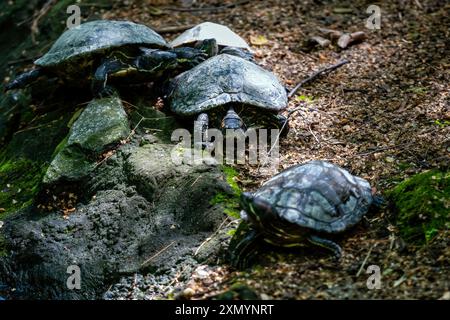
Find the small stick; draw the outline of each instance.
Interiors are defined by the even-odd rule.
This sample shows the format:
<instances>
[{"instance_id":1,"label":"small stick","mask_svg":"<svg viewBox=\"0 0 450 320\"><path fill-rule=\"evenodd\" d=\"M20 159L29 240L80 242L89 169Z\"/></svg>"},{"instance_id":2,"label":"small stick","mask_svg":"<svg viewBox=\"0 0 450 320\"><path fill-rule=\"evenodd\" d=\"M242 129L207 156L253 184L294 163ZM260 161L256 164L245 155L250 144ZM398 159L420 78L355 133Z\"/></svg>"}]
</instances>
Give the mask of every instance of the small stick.
<instances>
[{"instance_id":1,"label":"small stick","mask_svg":"<svg viewBox=\"0 0 450 320\"><path fill-rule=\"evenodd\" d=\"M250 0L243 0L241 1L237 1L237 2L226 5L214 7L193 8L187 8L167 7L163 9L165 10L173 11L186 12L193 12L212 11L216 11L223 10L246 4L250 2Z\"/></svg>"},{"instance_id":2,"label":"small stick","mask_svg":"<svg viewBox=\"0 0 450 320\"><path fill-rule=\"evenodd\" d=\"M313 74L309 77L301 81L289 92L288 97L289 98L290 98L298 91L300 87L316 78L320 75L324 73L330 72L350 62L346 59L341 61L336 64L329 66L325 68L321 69Z\"/></svg>"},{"instance_id":3,"label":"small stick","mask_svg":"<svg viewBox=\"0 0 450 320\"><path fill-rule=\"evenodd\" d=\"M322 37L318 36L314 36L310 38L310 41L317 44L322 47L328 47L331 43L331 41Z\"/></svg>"},{"instance_id":4,"label":"small stick","mask_svg":"<svg viewBox=\"0 0 450 320\"><path fill-rule=\"evenodd\" d=\"M355 154L355 156L367 156L372 154L392 149L397 149L397 148L401 149L406 147L410 145L412 143L406 143L397 145L389 146L388 146L377 148L373 150L363 152Z\"/></svg>"},{"instance_id":5,"label":"small stick","mask_svg":"<svg viewBox=\"0 0 450 320\"><path fill-rule=\"evenodd\" d=\"M284 122L282 127L277 135L276 139L275 140L267 154L267 157L262 165L263 166L267 163L268 159L268 157L271 153L273 150L273 149L278 142L281 134L283 131L291 115L296 112L300 110L301 110L302 107L299 107L289 111L285 122ZM258 171L260 169L261 165L259 165L258 167Z\"/></svg>"},{"instance_id":6,"label":"small stick","mask_svg":"<svg viewBox=\"0 0 450 320\"><path fill-rule=\"evenodd\" d=\"M339 38L337 44L340 48L344 49L348 47L350 44L364 40L366 37L366 36L365 32L361 31L359 32L355 32L350 34L346 33Z\"/></svg>"},{"instance_id":7,"label":"small stick","mask_svg":"<svg viewBox=\"0 0 450 320\"><path fill-rule=\"evenodd\" d=\"M173 241L168 245L166 246L155 254L146 260L141 264L141 267L145 265L153 259L158 256L165 251L175 243L177 241Z\"/></svg>"},{"instance_id":8,"label":"small stick","mask_svg":"<svg viewBox=\"0 0 450 320\"><path fill-rule=\"evenodd\" d=\"M363 269L369 258L373 248L374 248L375 245L376 244L372 245L367 254L356 275L357 278L361 273Z\"/></svg>"},{"instance_id":9,"label":"small stick","mask_svg":"<svg viewBox=\"0 0 450 320\"><path fill-rule=\"evenodd\" d=\"M333 39L337 39L343 35L343 32L336 30L324 28L319 28L317 29L325 35L329 37L333 40Z\"/></svg>"},{"instance_id":10,"label":"small stick","mask_svg":"<svg viewBox=\"0 0 450 320\"><path fill-rule=\"evenodd\" d=\"M176 26L172 26L161 28L151 28L154 30L158 33L162 34L163 33L174 33L184 31L191 28L195 26L194 24L190 24L186 25Z\"/></svg>"},{"instance_id":11,"label":"small stick","mask_svg":"<svg viewBox=\"0 0 450 320\"><path fill-rule=\"evenodd\" d=\"M39 32L38 24L40 19L47 14L47 12L51 9L52 5L56 3L56 0L48 0L34 17L31 27L31 35L32 41L35 45L36 41L35 37Z\"/></svg>"},{"instance_id":12,"label":"small stick","mask_svg":"<svg viewBox=\"0 0 450 320\"><path fill-rule=\"evenodd\" d=\"M215 236L221 229L224 224L228 219L228 215L219 226L217 230L210 236L204 240L196 250L194 254L194 256L196 256L201 248ZM232 220L227 226L233 222Z\"/></svg>"},{"instance_id":13,"label":"small stick","mask_svg":"<svg viewBox=\"0 0 450 320\"><path fill-rule=\"evenodd\" d=\"M197 181L203 176L201 175L200 174L190 186L191 187L193 187L196 182L197 184Z\"/></svg>"}]
</instances>

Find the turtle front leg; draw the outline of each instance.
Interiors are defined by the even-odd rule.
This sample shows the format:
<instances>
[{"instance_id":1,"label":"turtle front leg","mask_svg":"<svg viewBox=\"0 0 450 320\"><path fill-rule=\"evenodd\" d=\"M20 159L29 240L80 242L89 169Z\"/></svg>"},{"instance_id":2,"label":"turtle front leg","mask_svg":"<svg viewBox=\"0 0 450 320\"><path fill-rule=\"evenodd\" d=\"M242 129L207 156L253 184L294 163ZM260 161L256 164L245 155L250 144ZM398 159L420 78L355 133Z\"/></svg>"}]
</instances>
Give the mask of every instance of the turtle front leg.
<instances>
[{"instance_id":1,"label":"turtle front leg","mask_svg":"<svg viewBox=\"0 0 450 320\"><path fill-rule=\"evenodd\" d=\"M244 269L250 266L251 263L258 254L259 250L261 234L254 229L249 227L247 223L241 223L235 233L230 243L229 250L229 255L230 263L234 268L239 269Z\"/></svg>"},{"instance_id":2,"label":"turtle front leg","mask_svg":"<svg viewBox=\"0 0 450 320\"><path fill-rule=\"evenodd\" d=\"M311 235L307 238L310 243L311 243L315 245L320 246L329 250L333 252L337 260L341 259L342 254L342 250L340 246L334 242L330 240L322 238L316 235Z\"/></svg>"},{"instance_id":3,"label":"turtle front leg","mask_svg":"<svg viewBox=\"0 0 450 320\"><path fill-rule=\"evenodd\" d=\"M208 140L208 136L207 131L209 127L209 118L207 114L205 113L201 113L197 118L197 119L194 123L194 132L199 132L200 134L201 141L194 141L194 146L197 148L201 149L206 148L207 150L210 146L210 144Z\"/></svg>"},{"instance_id":4,"label":"turtle front leg","mask_svg":"<svg viewBox=\"0 0 450 320\"><path fill-rule=\"evenodd\" d=\"M92 91L94 96L102 98L103 97L107 97L112 95L115 93L115 89L111 86L106 84L108 80L109 75L114 74L122 70L126 70L130 68L130 66L117 59L108 59L103 62L96 70L93 77L92 84Z\"/></svg>"},{"instance_id":5,"label":"turtle front leg","mask_svg":"<svg viewBox=\"0 0 450 320\"><path fill-rule=\"evenodd\" d=\"M41 68L37 68L21 74L16 78L7 84L5 86L4 91L7 91L15 89L20 89L25 87L33 82L43 75L44 73Z\"/></svg>"}]
</instances>

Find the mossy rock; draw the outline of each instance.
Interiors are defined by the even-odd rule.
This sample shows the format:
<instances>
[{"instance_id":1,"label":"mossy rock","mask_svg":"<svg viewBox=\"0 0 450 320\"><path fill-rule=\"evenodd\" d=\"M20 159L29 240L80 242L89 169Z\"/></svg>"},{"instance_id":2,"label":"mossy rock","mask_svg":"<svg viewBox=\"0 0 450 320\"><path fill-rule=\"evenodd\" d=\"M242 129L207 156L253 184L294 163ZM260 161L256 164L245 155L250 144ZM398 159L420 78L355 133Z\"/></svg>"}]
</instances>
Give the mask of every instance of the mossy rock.
<instances>
[{"instance_id":1,"label":"mossy rock","mask_svg":"<svg viewBox=\"0 0 450 320\"><path fill-rule=\"evenodd\" d=\"M39 186L43 175L46 169L46 165L42 163L36 162L23 158L11 160L3 162L0 166L0 208L3 208L0 212L0 220L3 220L11 213L31 205L34 197L39 190Z\"/></svg>"},{"instance_id":2,"label":"mossy rock","mask_svg":"<svg viewBox=\"0 0 450 320\"><path fill-rule=\"evenodd\" d=\"M234 218L240 218L240 203L239 205L240 196L242 192L238 185L236 181L237 172L234 168L226 166L222 166L221 169L228 184L232 188L232 193L218 193L211 199L210 204L213 205L218 204L222 204L224 208L224 213Z\"/></svg>"},{"instance_id":3,"label":"mossy rock","mask_svg":"<svg viewBox=\"0 0 450 320\"><path fill-rule=\"evenodd\" d=\"M390 191L388 195L396 214L396 223L402 237L408 242L421 244L429 242L440 230L448 229L450 226L449 216L450 210L450 171L443 171L433 170L418 174L409 179L402 182Z\"/></svg>"},{"instance_id":4,"label":"mossy rock","mask_svg":"<svg viewBox=\"0 0 450 320\"><path fill-rule=\"evenodd\" d=\"M105 98L92 100L86 108L79 116L75 113L76 119L71 126L69 134L56 148L54 153L54 157L44 178L44 183L51 184L62 180L77 181L85 177L95 169L96 165L96 159L103 151L125 139L130 133L127 117L120 99L117 95Z\"/></svg>"}]
</instances>

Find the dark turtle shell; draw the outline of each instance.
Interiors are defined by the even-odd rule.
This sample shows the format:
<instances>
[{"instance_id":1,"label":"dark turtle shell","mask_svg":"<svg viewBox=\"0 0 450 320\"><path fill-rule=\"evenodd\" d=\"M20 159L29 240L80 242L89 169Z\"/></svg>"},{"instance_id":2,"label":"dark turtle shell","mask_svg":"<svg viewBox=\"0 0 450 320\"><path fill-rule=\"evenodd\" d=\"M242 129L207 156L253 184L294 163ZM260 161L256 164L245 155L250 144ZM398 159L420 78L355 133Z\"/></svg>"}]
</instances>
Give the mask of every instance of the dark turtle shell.
<instances>
[{"instance_id":1,"label":"dark turtle shell","mask_svg":"<svg viewBox=\"0 0 450 320\"><path fill-rule=\"evenodd\" d=\"M244 213L256 228L270 228L277 231L271 232L290 239L289 233L293 232L291 237L295 236L295 226L319 232L332 234L342 232L359 222L366 213L373 202L373 198L370 185L366 180L352 175L347 171L336 165L323 161L312 161L305 164L291 167L273 177L251 196L250 201L262 200L261 202L270 204L276 219L264 219L248 209Z\"/></svg>"},{"instance_id":2,"label":"dark turtle shell","mask_svg":"<svg viewBox=\"0 0 450 320\"><path fill-rule=\"evenodd\" d=\"M90 59L92 54L97 53L101 53L108 49L112 49L127 46L142 46L158 48L169 48L167 42L157 33L147 26L127 21L99 20L85 23L64 32L57 40L46 54L39 59L35 61L35 64L42 67L55 67L75 61L81 58Z\"/></svg>"},{"instance_id":3,"label":"dark turtle shell","mask_svg":"<svg viewBox=\"0 0 450 320\"><path fill-rule=\"evenodd\" d=\"M230 103L238 103L257 107L278 113L287 107L287 95L285 89L274 74L250 62L238 57L226 54L221 54L211 58L192 69L181 74L172 81L172 89L169 98L171 111L181 116L191 116Z\"/></svg>"}]
</instances>

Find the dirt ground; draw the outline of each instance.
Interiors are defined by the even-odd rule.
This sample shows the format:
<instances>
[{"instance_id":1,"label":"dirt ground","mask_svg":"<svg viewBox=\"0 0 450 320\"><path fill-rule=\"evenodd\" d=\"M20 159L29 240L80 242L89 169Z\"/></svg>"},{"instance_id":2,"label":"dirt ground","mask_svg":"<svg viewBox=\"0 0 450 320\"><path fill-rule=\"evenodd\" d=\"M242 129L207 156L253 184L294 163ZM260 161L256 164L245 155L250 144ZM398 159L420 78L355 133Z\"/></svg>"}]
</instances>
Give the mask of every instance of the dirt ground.
<instances>
[{"instance_id":1,"label":"dirt ground","mask_svg":"<svg viewBox=\"0 0 450 320\"><path fill-rule=\"evenodd\" d=\"M449 4L444 1L400 1L396 3L377 3L381 8L381 27L378 31L365 29L366 9L372 2L363 1L256 1L219 10L192 11L192 8L207 8L213 6L225 6L232 2L214 1L195 1L184 11L163 10L156 15L142 7L143 2L135 4L135 9L104 12L107 18L127 17L148 24L158 29L170 26L181 26L210 21L226 24L251 43L259 63L266 68L274 71L289 89L315 71L346 58L351 63L302 87L290 102L289 108L304 107L290 118L290 132L280 145L281 162L280 169L312 159L324 159L340 165L367 179L381 192L390 188L403 179L423 170L448 165L450 148L450 128L446 121L450 120L448 39L450 31ZM241 283L255 291L259 298L268 299L342 298L423 299L449 298L450 283L449 268L450 251L448 234L441 234L425 247L408 246L397 235L395 226L390 223L390 214L386 209L368 217L364 223L341 241L345 254L339 265L331 261L326 254L314 253L308 249L285 252L276 259L267 257L262 266L246 272L232 272L225 266L206 266L200 270L203 276L194 274L185 291L197 299L209 298L226 290L233 284ZM349 32L364 31L367 35L367 40L341 51L335 44L327 48L311 48L306 44L310 36L319 35L319 27ZM253 190L266 180L268 175L254 167L239 167L238 181L244 190ZM379 265L382 276L381 290L369 290L366 285L367 277L366 270L369 265ZM341 8L352 9L343 14Z\"/></svg>"},{"instance_id":2,"label":"dirt ground","mask_svg":"<svg viewBox=\"0 0 450 320\"><path fill-rule=\"evenodd\" d=\"M166 1L154 2L153 9L144 1L134 3L132 10L124 10L120 7L103 15L107 18L128 18L148 24L158 29L210 21L226 24L251 43L259 64L275 72L289 89L315 71L346 58L350 63L302 87L290 102L290 109L303 106L302 110L293 114L290 120L290 132L280 145L281 169L313 159L324 159L340 165L369 180L381 193L407 177L424 170L449 165L450 137L449 77L448 40L450 31L449 4L444 1L399 1L395 3L381 3L381 30L369 30L365 28L366 8L372 3L364 1L289 1L254 1L230 7L231 2L213 1L195 1L183 11L169 10L174 7ZM189 282L187 291L192 298L201 299L211 297L228 289L232 284L241 283L255 291L258 297L265 299L345 298L430 299L449 298L450 283L449 268L450 251L448 234L441 234L425 247L408 246L397 235L395 226L391 224L388 210L368 216L364 223L341 241L345 254L339 265L325 255L307 250L281 253L277 260L268 258L260 266L248 272L233 272L223 266L204 266ZM335 44L327 48L309 48L306 43L310 36L319 35L319 27L349 32L364 31L367 35L367 40L341 51ZM240 166L238 181L244 190L253 190L266 180L269 173L260 172L256 167ZM366 285L367 277L366 270L369 265L379 265L382 275L381 290L369 290ZM222 6L221 10L207 10L213 6ZM170 38L177 34L164 34Z\"/></svg>"},{"instance_id":3,"label":"dirt ground","mask_svg":"<svg viewBox=\"0 0 450 320\"><path fill-rule=\"evenodd\" d=\"M117 1L112 9L99 9L101 16L108 19L129 19L146 24L160 30L168 27L193 25L207 20L227 25L252 44L258 63L276 74L289 89L316 71L346 58L350 63L303 86L290 101L289 108L303 107L291 116L289 134L280 142L281 169L310 160L321 159L335 163L368 180L381 194L413 174L429 169L448 166L450 157L449 55L450 5L447 1L404 1L377 3L381 8L381 30L365 29L369 1L274 1L185 1L186 7L180 7L179 2L143 0L139 1ZM180 284L186 295L194 299L212 298L238 283L251 289L261 299L411 299L450 299L450 233L441 233L424 247L409 245L400 238L387 208L370 215L356 228L340 240L345 254L339 264L331 260L327 254L308 249L286 251L264 256L260 266L244 272L233 271L226 266L201 266L187 284ZM335 43L326 48L308 46L307 41L311 36L320 35L319 27L349 32L363 31L368 35L366 40L342 50ZM243 190L253 191L272 174L250 166L238 166L237 182ZM368 290L366 283L369 276L365 271L369 265L378 265L382 274L380 290ZM167 39L174 38L178 33L163 33Z\"/></svg>"}]
</instances>

